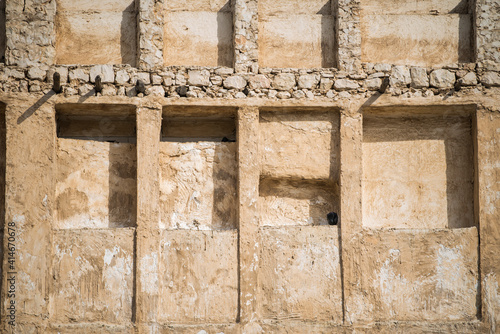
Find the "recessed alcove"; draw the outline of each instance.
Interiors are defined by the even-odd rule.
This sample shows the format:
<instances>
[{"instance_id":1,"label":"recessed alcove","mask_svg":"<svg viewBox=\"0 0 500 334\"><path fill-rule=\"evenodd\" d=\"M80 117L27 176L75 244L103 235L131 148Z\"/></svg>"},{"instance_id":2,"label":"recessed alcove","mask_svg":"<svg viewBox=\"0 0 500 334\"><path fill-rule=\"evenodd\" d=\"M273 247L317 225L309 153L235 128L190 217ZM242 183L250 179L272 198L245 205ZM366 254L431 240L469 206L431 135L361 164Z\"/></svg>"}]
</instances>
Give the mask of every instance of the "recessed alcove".
<instances>
[{"instance_id":1,"label":"recessed alcove","mask_svg":"<svg viewBox=\"0 0 500 334\"><path fill-rule=\"evenodd\" d=\"M169 229L216 230L234 229L237 227L236 212L237 151L236 136L235 109L222 107L208 108L197 108L169 107L164 111L162 125L162 136L160 146L160 193L161 227Z\"/></svg>"},{"instance_id":2,"label":"recessed alcove","mask_svg":"<svg viewBox=\"0 0 500 334\"><path fill-rule=\"evenodd\" d=\"M310 1L290 0L282 1L260 0L258 5L259 19L259 63L261 67L296 68L326 68L336 66L335 35L335 20L334 4L329 0L314 0Z\"/></svg>"},{"instance_id":3,"label":"recessed alcove","mask_svg":"<svg viewBox=\"0 0 500 334\"><path fill-rule=\"evenodd\" d=\"M326 215L332 211L339 213L339 191L338 182L340 158L339 143L339 113L335 110L307 108L262 108L260 112L259 131L260 178L258 207L260 214L260 226L270 226L327 225Z\"/></svg>"},{"instance_id":4,"label":"recessed alcove","mask_svg":"<svg viewBox=\"0 0 500 334\"><path fill-rule=\"evenodd\" d=\"M127 105L92 105L65 104L56 106L57 124L57 152L55 229L134 227L136 220L136 207L137 187L136 180L135 107Z\"/></svg>"},{"instance_id":5,"label":"recessed alcove","mask_svg":"<svg viewBox=\"0 0 500 334\"><path fill-rule=\"evenodd\" d=\"M190 1L174 0L165 2L164 27L164 64L168 66L175 65L198 66L233 66L233 10L230 0L200 0Z\"/></svg>"},{"instance_id":6,"label":"recessed alcove","mask_svg":"<svg viewBox=\"0 0 500 334\"><path fill-rule=\"evenodd\" d=\"M364 113L363 122L363 172L362 185L363 226L374 228L459 228L475 226L474 211L474 165L473 132L474 125L471 117L472 109L466 106L430 107L411 107L371 108Z\"/></svg>"},{"instance_id":7,"label":"recessed alcove","mask_svg":"<svg viewBox=\"0 0 500 334\"><path fill-rule=\"evenodd\" d=\"M260 109L258 148L260 163L259 197L257 207L259 213L260 237L259 272L258 297L259 312L264 319L289 318L296 317L312 321L329 321L339 325L342 321L342 298L339 241L340 229L336 226L329 226L327 219L328 212L340 212L339 168L340 164L340 130L339 111L334 108L288 107L274 108L266 107Z\"/></svg>"},{"instance_id":8,"label":"recessed alcove","mask_svg":"<svg viewBox=\"0 0 500 334\"><path fill-rule=\"evenodd\" d=\"M135 0L57 0L56 29L56 64L128 64L132 66L136 65L137 33L137 13Z\"/></svg>"},{"instance_id":9,"label":"recessed alcove","mask_svg":"<svg viewBox=\"0 0 500 334\"><path fill-rule=\"evenodd\" d=\"M442 66L459 62L469 62L473 60L472 27L473 0L448 0L444 1L428 0L419 1L407 0L362 0L360 17L361 23L361 58L364 62L422 66Z\"/></svg>"},{"instance_id":10,"label":"recessed alcove","mask_svg":"<svg viewBox=\"0 0 500 334\"><path fill-rule=\"evenodd\" d=\"M171 324L216 323L236 323L238 309L238 254L237 186L238 168L237 157L236 116L237 108L231 107L194 106L164 106L161 130L160 151L160 228L162 232L160 240L160 279L159 322ZM183 262L182 266L175 265Z\"/></svg>"}]
</instances>

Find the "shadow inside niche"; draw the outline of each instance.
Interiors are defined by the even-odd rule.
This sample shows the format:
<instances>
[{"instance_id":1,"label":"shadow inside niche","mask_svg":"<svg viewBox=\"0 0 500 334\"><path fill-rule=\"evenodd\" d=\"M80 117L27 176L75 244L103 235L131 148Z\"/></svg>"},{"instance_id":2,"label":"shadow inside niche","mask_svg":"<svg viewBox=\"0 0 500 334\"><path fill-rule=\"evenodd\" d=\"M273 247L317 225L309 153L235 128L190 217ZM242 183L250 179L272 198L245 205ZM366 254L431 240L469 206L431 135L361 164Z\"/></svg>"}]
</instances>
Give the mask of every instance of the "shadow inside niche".
<instances>
[{"instance_id":1,"label":"shadow inside niche","mask_svg":"<svg viewBox=\"0 0 500 334\"><path fill-rule=\"evenodd\" d=\"M380 179L381 184L399 182L401 187L406 189L412 194L417 192L422 199L436 197L435 193L425 193L425 191L438 191L433 184L444 181L446 185L446 228L461 228L474 226L474 178L472 132L472 124L470 116L465 116L447 113L441 115L409 116L388 116L380 117L372 115L365 115L363 123L363 142L375 142L386 143L388 149L394 150L393 161L385 161L386 168L394 168L402 158L417 164L411 175L418 176L419 181L411 180L398 180L404 171L399 168L395 171L396 175L389 179ZM427 148L437 152L423 151L416 147L412 148L411 154L407 156L394 145L398 142L417 142L426 141L431 145ZM446 179L438 179L439 149L443 145L445 155L440 158L444 160L445 171L441 171L441 177ZM431 202L422 202L418 205L422 211L428 205L435 205ZM431 176L427 175L430 167L435 170ZM432 159L436 161L434 167L428 165ZM371 200L364 197L363 201Z\"/></svg>"},{"instance_id":2,"label":"shadow inside niche","mask_svg":"<svg viewBox=\"0 0 500 334\"><path fill-rule=\"evenodd\" d=\"M132 1L130 5L122 12L122 18L120 28L120 51L122 60L122 64L128 64L132 66L136 66L136 62L138 46L137 33L137 17L135 1Z\"/></svg>"},{"instance_id":3,"label":"shadow inside niche","mask_svg":"<svg viewBox=\"0 0 500 334\"><path fill-rule=\"evenodd\" d=\"M217 53L218 51L217 60L217 65L220 66L233 67L233 10L231 4L231 0L228 0L224 5L217 13Z\"/></svg>"},{"instance_id":4,"label":"shadow inside niche","mask_svg":"<svg viewBox=\"0 0 500 334\"><path fill-rule=\"evenodd\" d=\"M108 175L109 179L108 196L109 228L132 227L136 227L137 205L137 159L136 144L125 142L109 142L109 166Z\"/></svg>"},{"instance_id":5,"label":"shadow inside niche","mask_svg":"<svg viewBox=\"0 0 500 334\"><path fill-rule=\"evenodd\" d=\"M325 3L325 4L316 14L321 16L321 66L324 68L334 67L336 64L336 53L335 47L336 43L335 30L335 16L332 12L332 4L330 0Z\"/></svg>"}]
</instances>

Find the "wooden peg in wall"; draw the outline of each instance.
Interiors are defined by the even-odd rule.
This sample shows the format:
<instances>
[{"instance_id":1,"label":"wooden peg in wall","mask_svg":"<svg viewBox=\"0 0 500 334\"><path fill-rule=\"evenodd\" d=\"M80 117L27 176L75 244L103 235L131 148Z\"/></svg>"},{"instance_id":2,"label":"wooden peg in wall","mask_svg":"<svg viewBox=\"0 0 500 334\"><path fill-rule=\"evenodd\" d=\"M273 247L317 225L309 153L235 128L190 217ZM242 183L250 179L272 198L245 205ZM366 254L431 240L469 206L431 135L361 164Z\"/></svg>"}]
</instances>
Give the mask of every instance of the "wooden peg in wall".
<instances>
[{"instance_id":1,"label":"wooden peg in wall","mask_svg":"<svg viewBox=\"0 0 500 334\"><path fill-rule=\"evenodd\" d=\"M57 94L61 93L62 91L62 89L60 77L60 73L56 72L53 75L53 85L52 90Z\"/></svg>"},{"instance_id":2,"label":"wooden peg in wall","mask_svg":"<svg viewBox=\"0 0 500 334\"><path fill-rule=\"evenodd\" d=\"M142 80L138 79L136 82L136 90L137 94L142 93L144 94L146 89L145 86L144 82Z\"/></svg>"},{"instance_id":3,"label":"wooden peg in wall","mask_svg":"<svg viewBox=\"0 0 500 334\"><path fill-rule=\"evenodd\" d=\"M96 94L102 92L103 87L102 84L102 80L100 75L97 75L95 79L95 90Z\"/></svg>"}]
</instances>

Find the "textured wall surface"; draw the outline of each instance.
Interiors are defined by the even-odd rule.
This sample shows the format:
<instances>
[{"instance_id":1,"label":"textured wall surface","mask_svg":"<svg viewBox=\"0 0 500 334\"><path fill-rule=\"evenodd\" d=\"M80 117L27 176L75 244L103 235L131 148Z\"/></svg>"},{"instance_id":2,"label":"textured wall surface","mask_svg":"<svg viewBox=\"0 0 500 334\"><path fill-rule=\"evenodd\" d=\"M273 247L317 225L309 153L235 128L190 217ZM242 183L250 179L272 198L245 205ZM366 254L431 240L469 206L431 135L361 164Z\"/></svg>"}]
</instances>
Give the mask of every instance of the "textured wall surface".
<instances>
[{"instance_id":1,"label":"textured wall surface","mask_svg":"<svg viewBox=\"0 0 500 334\"><path fill-rule=\"evenodd\" d=\"M201 334L316 333L497 333L500 329L500 159L500 51L498 43L498 0L402 0L274 1L262 0L128 0L7 0L0 3L0 210L2 247L0 331L7 333L191 333ZM327 218L330 212L338 213L339 223L332 227Z\"/></svg>"}]
</instances>

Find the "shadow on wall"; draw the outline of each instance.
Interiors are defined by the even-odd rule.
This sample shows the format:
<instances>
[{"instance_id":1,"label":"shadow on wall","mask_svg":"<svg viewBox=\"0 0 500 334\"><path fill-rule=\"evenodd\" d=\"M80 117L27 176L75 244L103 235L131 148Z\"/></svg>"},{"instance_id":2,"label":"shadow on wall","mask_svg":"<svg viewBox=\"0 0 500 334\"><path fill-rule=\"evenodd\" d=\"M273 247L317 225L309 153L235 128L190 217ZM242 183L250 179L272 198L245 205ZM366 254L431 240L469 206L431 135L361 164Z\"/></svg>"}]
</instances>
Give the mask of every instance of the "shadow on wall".
<instances>
[{"instance_id":1,"label":"shadow on wall","mask_svg":"<svg viewBox=\"0 0 500 334\"><path fill-rule=\"evenodd\" d=\"M442 212L431 199L436 199L438 189L436 184L446 183L446 213L443 218L447 220L444 228L461 228L474 226L474 171L472 135L472 124L471 117L445 113L439 116L387 117L365 117L364 124L364 143L387 143L385 150L393 149L392 153L379 159L392 159L384 162L386 169L395 168L392 179L385 179L381 176L377 186L389 190L385 184L399 183L398 187L409 194L420 194L416 198L423 201L416 203L414 198L405 198L410 208L418 208L420 212L406 212L398 211L398 207L379 208L387 215L400 218L408 215L414 219L439 219L439 217L429 217L433 213L438 215ZM428 141L427 146L412 146L410 151L395 143ZM371 196L362 201L376 200L376 193L371 192ZM410 171L403 171L400 165L404 165L409 164ZM409 173L412 179L401 180L400 177ZM440 156L439 147L444 146L444 156ZM442 162L445 171L440 170ZM370 161L374 163L381 163L381 161ZM396 146L390 148L393 142ZM441 226L439 221L435 221Z\"/></svg>"},{"instance_id":2,"label":"shadow on wall","mask_svg":"<svg viewBox=\"0 0 500 334\"><path fill-rule=\"evenodd\" d=\"M137 191L136 170L137 165L134 157L137 156L135 144L117 142L115 143L110 143L109 152L109 177L108 196L109 228L131 227L135 227L136 223L137 209L136 195ZM134 186L133 189L126 185L133 182Z\"/></svg>"},{"instance_id":3,"label":"shadow on wall","mask_svg":"<svg viewBox=\"0 0 500 334\"><path fill-rule=\"evenodd\" d=\"M337 2L339 0L332 0L328 2L315 14L321 15L321 63L323 68L335 67L337 63L336 54L337 56L337 42L335 26L337 18L336 19L337 13L333 13L332 8L332 2L333 1ZM333 6L335 9L338 6Z\"/></svg>"},{"instance_id":4,"label":"shadow on wall","mask_svg":"<svg viewBox=\"0 0 500 334\"><path fill-rule=\"evenodd\" d=\"M232 67L234 62L233 45L233 10L231 4L231 0L228 0L224 5L217 13L217 53L218 51L217 60L217 66L221 66Z\"/></svg>"},{"instance_id":5,"label":"shadow on wall","mask_svg":"<svg viewBox=\"0 0 500 334\"><path fill-rule=\"evenodd\" d=\"M136 61L137 55L140 51L139 46L139 40L137 40L138 33L137 20L137 14L135 10L135 1L131 1L133 2L122 12L122 19L120 27L120 52L122 60L122 64L128 64L132 66L137 66ZM131 33L132 27L133 31Z\"/></svg>"},{"instance_id":6,"label":"shadow on wall","mask_svg":"<svg viewBox=\"0 0 500 334\"><path fill-rule=\"evenodd\" d=\"M280 159L286 156L281 166L272 166L270 170L261 175L259 187L259 195L262 205L261 219L265 226L278 224L299 225L296 217L300 215L301 225L327 225L327 214L332 211L340 215L340 202L339 175L340 166L339 127L339 114L335 112L322 112L312 111L308 112L303 110L298 112L280 113L270 113L262 112L260 122L264 123L287 124L292 129L290 135L303 145L290 145L286 143L278 144L287 151L273 153L275 158ZM311 157L306 150L316 141L320 142L323 135L307 127L317 123L329 123L328 127L322 124L321 129L330 128L330 133L324 135L326 140L321 146L314 148L316 157L324 155L313 162L309 161ZM303 164L296 165L288 169L286 165L287 160L293 164L302 159ZM324 173L321 168L311 173L311 168L315 168L322 164L327 168ZM304 146L302 142L314 136L314 141ZM263 144L272 139L264 136L259 139L264 140ZM303 211L304 206L308 207L308 212ZM281 137L280 140L285 140L290 137ZM303 203L297 206L293 203ZM276 131L281 132L286 130L282 129ZM293 125L297 121L297 128ZM329 140L329 149L326 148ZM291 150L296 152L286 152Z\"/></svg>"}]
</instances>

